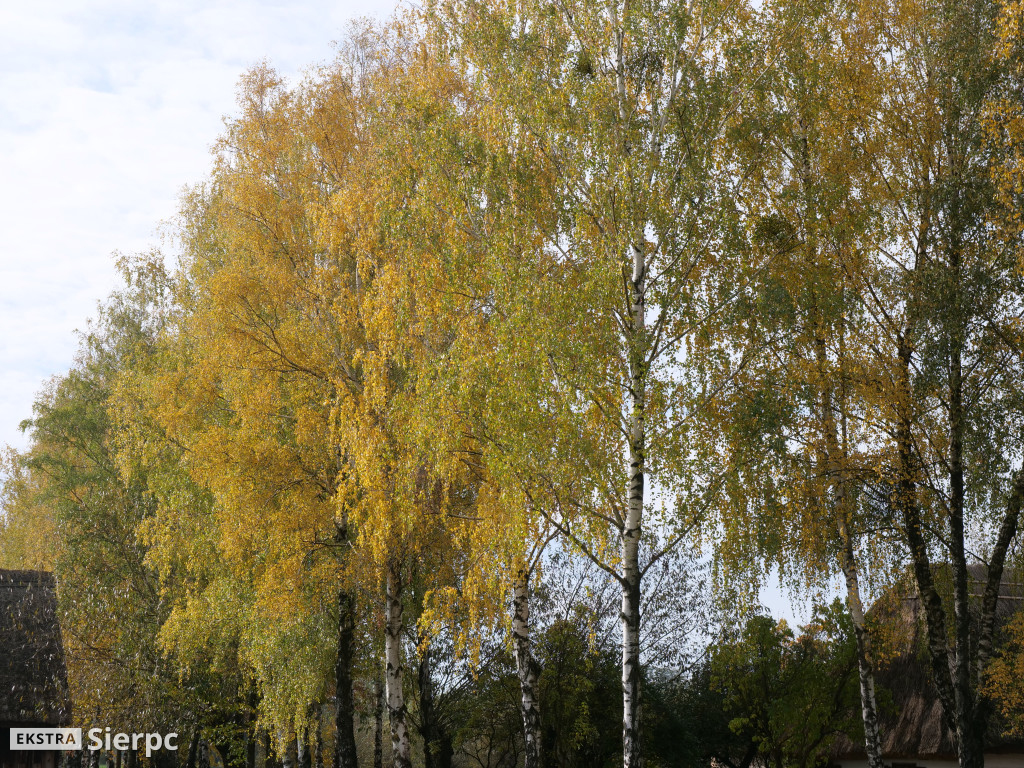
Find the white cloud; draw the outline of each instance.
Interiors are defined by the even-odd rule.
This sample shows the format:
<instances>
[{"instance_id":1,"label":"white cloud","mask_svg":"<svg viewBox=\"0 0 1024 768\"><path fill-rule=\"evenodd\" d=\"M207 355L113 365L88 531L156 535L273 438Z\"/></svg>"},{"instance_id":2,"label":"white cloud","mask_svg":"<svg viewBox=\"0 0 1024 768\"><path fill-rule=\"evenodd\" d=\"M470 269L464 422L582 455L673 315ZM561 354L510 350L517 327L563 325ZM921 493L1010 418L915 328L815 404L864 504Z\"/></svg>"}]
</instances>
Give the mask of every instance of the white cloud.
<instances>
[{"instance_id":1,"label":"white cloud","mask_svg":"<svg viewBox=\"0 0 1024 768\"><path fill-rule=\"evenodd\" d=\"M209 165L209 149L220 131L222 116L233 112L236 81L244 70L265 58L286 77L295 78L306 68L333 58L332 42L342 37L348 20L364 14L383 16L391 11L394 2L282 2L242 0L185 0L140 3L135 0L41 0L0 4L0 444L26 445L16 426L30 415L34 395L48 378L69 368L77 343L75 328L84 329L97 304L117 283L112 253L144 251L154 243L157 225L174 215L181 187L201 180Z\"/></svg>"}]
</instances>

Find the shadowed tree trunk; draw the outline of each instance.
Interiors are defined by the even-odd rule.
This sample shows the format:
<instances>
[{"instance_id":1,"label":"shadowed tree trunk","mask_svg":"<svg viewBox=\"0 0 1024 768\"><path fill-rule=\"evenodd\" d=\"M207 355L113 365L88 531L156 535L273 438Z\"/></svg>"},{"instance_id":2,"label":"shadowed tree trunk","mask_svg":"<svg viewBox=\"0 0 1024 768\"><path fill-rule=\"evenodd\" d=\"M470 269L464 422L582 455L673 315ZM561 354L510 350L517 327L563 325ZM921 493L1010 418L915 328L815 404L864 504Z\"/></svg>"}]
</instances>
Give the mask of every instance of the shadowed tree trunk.
<instances>
[{"instance_id":1,"label":"shadowed tree trunk","mask_svg":"<svg viewBox=\"0 0 1024 768\"><path fill-rule=\"evenodd\" d=\"M198 725L194 730L190 740L187 758L186 761L186 768L196 768L197 764L198 751L200 736L200 731Z\"/></svg>"},{"instance_id":2,"label":"shadowed tree trunk","mask_svg":"<svg viewBox=\"0 0 1024 768\"><path fill-rule=\"evenodd\" d=\"M282 768L297 768L298 752L298 740L293 731L285 736L284 751L282 757Z\"/></svg>"},{"instance_id":3,"label":"shadowed tree trunk","mask_svg":"<svg viewBox=\"0 0 1024 768\"><path fill-rule=\"evenodd\" d=\"M254 684L247 697L246 726L247 724L245 764L246 768L256 768L258 733L256 722L256 712L259 702L258 692Z\"/></svg>"},{"instance_id":4,"label":"shadowed tree trunk","mask_svg":"<svg viewBox=\"0 0 1024 768\"><path fill-rule=\"evenodd\" d=\"M307 707L307 730L304 736L297 740L297 755L299 768L313 768L316 734L319 728L319 709L318 705L314 704Z\"/></svg>"},{"instance_id":5,"label":"shadowed tree trunk","mask_svg":"<svg viewBox=\"0 0 1024 768\"><path fill-rule=\"evenodd\" d=\"M451 737L441 722L435 705L430 645L428 637L421 635L419 639L420 655L418 667L418 676L420 705L421 733L424 743L424 768L451 768L452 760L454 754Z\"/></svg>"},{"instance_id":6,"label":"shadowed tree trunk","mask_svg":"<svg viewBox=\"0 0 1024 768\"><path fill-rule=\"evenodd\" d=\"M257 741L255 733L251 730L247 735L246 746L246 768L256 768Z\"/></svg>"},{"instance_id":7,"label":"shadowed tree trunk","mask_svg":"<svg viewBox=\"0 0 1024 768\"><path fill-rule=\"evenodd\" d=\"M264 764L263 768L276 768L277 764L278 764L272 749L271 739L266 731L261 731L261 744L264 756Z\"/></svg>"},{"instance_id":8,"label":"shadowed tree trunk","mask_svg":"<svg viewBox=\"0 0 1024 768\"><path fill-rule=\"evenodd\" d=\"M374 678L374 693L375 697L374 716L375 723L374 732L374 768L383 768L383 727L385 703L385 698L384 687L379 676Z\"/></svg>"},{"instance_id":9,"label":"shadowed tree trunk","mask_svg":"<svg viewBox=\"0 0 1024 768\"><path fill-rule=\"evenodd\" d=\"M335 668L336 706L336 735L334 768L358 768L354 725L355 709L352 672L355 636L355 610L354 599L346 589L340 588L338 594L338 638ZM339 520L336 524L335 542L340 548L346 545L348 540L346 523Z\"/></svg>"},{"instance_id":10,"label":"shadowed tree trunk","mask_svg":"<svg viewBox=\"0 0 1024 768\"><path fill-rule=\"evenodd\" d=\"M316 704L313 715L313 729L311 747L313 751L312 762L313 768L324 768L323 739L323 704Z\"/></svg>"}]
</instances>

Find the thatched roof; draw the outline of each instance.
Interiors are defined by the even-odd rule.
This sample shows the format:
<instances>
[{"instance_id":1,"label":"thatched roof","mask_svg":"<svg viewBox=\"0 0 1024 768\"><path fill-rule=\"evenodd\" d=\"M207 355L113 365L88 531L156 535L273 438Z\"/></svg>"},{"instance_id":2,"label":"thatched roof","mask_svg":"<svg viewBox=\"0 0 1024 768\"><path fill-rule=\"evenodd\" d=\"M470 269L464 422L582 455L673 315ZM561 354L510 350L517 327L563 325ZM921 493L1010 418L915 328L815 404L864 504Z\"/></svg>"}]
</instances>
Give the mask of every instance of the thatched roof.
<instances>
[{"instance_id":1,"label":"thatched roof","mask_svg":"<svg viewBox=\"0 0 1024 768\"><path fill-rule=\"evenodd\" d=\"M906 587L886 594L868 612L868 619L884 631L889 640L888 657L879 662L876 677L881 712L879 721L883 755L888 759L915 758L955 758L953 739L943 720L943 710L931 678L930 661L926 645L924 616L919 596ZM1024 575L1007 573L1002 581L996 612L998 629L1013 615L1024 608ZM1002 736L1000 724L992 717L985 741L987 752L1024 752L1024 741L1010 740ZM864 758L863 742L855 743L844 736L838 739L832 750L833 758ZM972 564L969 568L970 578L969 593L980 603L987 575L985 566Z\"/></svg>"},{"instance_id":2,"label":"thatched roof","mask_svg":"<svg viewBox=\"0 0 1024 768\"><path fill-rule=\"evenodd\" d=\"M11 724L63 725L69 721L69 703L67 679L60 629L57 617L55 587L52 575L44 572L0 570L0 722Z\"/></svg>"}]
</instances>

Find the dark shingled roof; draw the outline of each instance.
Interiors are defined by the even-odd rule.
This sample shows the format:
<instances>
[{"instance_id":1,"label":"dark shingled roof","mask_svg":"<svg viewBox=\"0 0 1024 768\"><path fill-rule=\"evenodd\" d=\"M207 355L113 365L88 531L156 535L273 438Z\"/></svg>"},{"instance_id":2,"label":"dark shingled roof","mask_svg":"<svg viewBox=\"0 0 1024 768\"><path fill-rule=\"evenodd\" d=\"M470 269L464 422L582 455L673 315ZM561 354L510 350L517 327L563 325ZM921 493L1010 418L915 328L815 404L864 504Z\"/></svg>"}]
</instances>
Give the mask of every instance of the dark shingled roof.
<instances>
[{"instance_id":1,"label":"dark shingled roof","mask_svg":"<svg viewBox=\"0 0 1024 768\"><path fill-rule=\"evenodd\" d=\"M70 713L68 688L60 628L57 616L55 586L52 574L38 571L0 570L0 722L11 724L67 725Z\"/></svg>"},{"instance_id":2,"label":"dark shingled roof","mask_svg":"<svg viewBox=\"0 0 1024 768\"><path fill-rule=\"evenodd\" d=\"M956 758L951 735L943 720L943 711L931 678L929 657L925 644L924 618L920 599L915 590L913 594L891 592L882 597L868 612L869 617L898 637L894 655L876 671L876 682L880 690L890 693L892 709L882 706L879 721L882 751L886 759L914 758ZM1006 574L1003 578L996 610L997 629L1024 606L1024 586L1021 574ZM1024 752L1024 742L1004 738L994 716L985 739L986 752ZM856 743L842 735L832 747L832 759L864 758L863 741ZM970 565L969 592L973 598L980 599L987 574L983 565Z\"/></svg>"}]
</instances>

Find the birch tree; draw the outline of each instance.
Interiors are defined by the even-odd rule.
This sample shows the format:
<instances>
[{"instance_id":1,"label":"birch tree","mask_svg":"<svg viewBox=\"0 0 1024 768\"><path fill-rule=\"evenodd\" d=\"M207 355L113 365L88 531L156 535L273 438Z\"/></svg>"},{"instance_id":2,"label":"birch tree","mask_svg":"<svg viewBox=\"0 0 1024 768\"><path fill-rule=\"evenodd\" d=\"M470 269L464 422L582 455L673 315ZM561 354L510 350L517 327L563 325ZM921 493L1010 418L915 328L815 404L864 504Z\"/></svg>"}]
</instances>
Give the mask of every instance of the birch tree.
<instances>
[{"instance_id":1,"label":"birch tree","mask_svg":"<svg viewBox=\"0 0 1024 768\"><path fill-rule=\"evenodd\" d=\"M1022 415L1018 389L1020 350L1021 279L1013 254L991 224L1000 216L990 169L996 159L983 141L982 123L985 107L1001 77L999 64L991 55L995 45L995 4L981 2L920 7L898 3L861 9L862 18L879 40L873 61L881 98L871 107L860 107L863 138L882 226L862 269L853 274L872 323L870 347L879 367L879 416L872 426L885 452L880 482L910 556L925 619L932 672L961 766L983 765L982 743L987 709L978 688L992 652L996 603L1008 550L1015 539L1024 484L1016 446ZM971 588L981 591L980 607L972 608ZM951 598L942 596L949 583Z\"/></svg>"},{"instance_id":2,"label":"birch tree","mask_svg":"<svg viewBox=\"0 0 1024 768\"><path fill-rule=\"evenodd\" d=\"M503 353L534 376L544 371L543 395L523 410L500 442L523 447L509 462L538 489L535 505L568 537L604 567L621 586L624 766L640 766L640 546L645 526L656 527L649 494L652 472L673 509L666 517L669 547L685 535L715 486L714 472L703 463L697 421L710 393L697 382L710 368L700 350L705 323L727 302L738 273L729 259L727 181L716 154L724 125L738 96L727 78L723 57L747 15L743 5L623 4L516 4L434 3L427 17L438 44L468 75L481 103L485 147L510 168L502 197L476 202L481 207L509 205L517 210L509 234L481 233L493 252L489 264L496 306L507 310ZM552 421L552 411L560 432L522 430L531 419Z\"/></svg>"},{"instance_id":3,"label":"birch tree","mask_svg":"<svg viewBox=\"0 0 1024 768\"><path fill-rule=\"evenodd\" d=\"M865 341L866 316L851 276L877 226L871 214L871 187L856 171L866 157L856 138L861 117L856 105L867 104L866 92L879 84L866 75L872 42L853 5L845 3L781 4L766 6L760 29L765 50L778 52L771 69L754 92L743 118L737 150L747 173L743 201L752 221L754 247L764 251L768 266L741 302L734 331L752 350L752 360L740 380L732 407L723 413L728 429L738 442L734 459L744 486L726 515L740 514L738 519L722 521L728 541L721 551L728 562L744 562L738 556L751 529L773 531L754 547L757 568L762 557L777 560L781 570L802 583L813 584L837 568L842 573L856 641L866 750L871 766L882 766L872 647L864 603L862 558L877 568L893 553L890 528L872 516L866 491L878 459L866 422L874 373Z\"/></svg>"},{"instance_id":4,"label":"birch tree","mask_svg":"<svg viewBox=\"0 0 1024 768\"><path fill-rule=\"evenodd\" d=\"M351 584L345 582L345 558L355 536L351 512L357 499L346 442L348 422L365 384L359 362L365 339L358 318L358 281L354 243L358 220L337 193L357 186L361 111L370 90L356 58L292 91L267 67L256 68L244 79L240 91L241 115L230 123L218 147L210 184L187 197L179 231L183 250L176 282L177 320L166 338L172 362L150 382L152 417L171 441L183 447L184 467L213 496L212 540L229 567L226 574L248 588L224 591L224 580L200 580L192 600L179 605L166 634L176 643L188 642L198 610L228 594L242 597L241 650L261 681L265 711L285 732L292 723L301 732L309 704L325 696L325 680L331 677L337 701L337 768L355 764L352 675L357 606ZM174 545L177 511L169 505L154 536ZM334 658L320 652L324 633L333 634ZM322 620L334 616L333 632Z\"/></svg>"},{"instance_id":5,"label":"birch tree","mask_svg":"<svg viewBox=\"0 0 1024 768\"><path fill-rule=\"evenodd\" d=\"M391 277L374 280L375 305L387 308L369 318L380 359L390 359L405 379L405 394L393 399L392 416L410 425L403 432L419 454L424 476L463 497L463 524L449 526L452 555L459 560L458 578L431 591L421 625L423 632L446 623L460 654L479 655L479 636L501 625L510 631L520 680L526 761L529 766L540 765L539 671L531 649L530 622L533 585L549 530L530 496L528 479L503 461L511 446L503 444L506 422L523 427L521 402L534 411L545 396L523 376L523 359L504 365L506 339L494 333L494 301L485 275L472 266L489 246L475 235L493 229L493 218L506 215L479 202L500 191L505 178L487 179L491 166L478 139L480 126L475 119L476 95L452 63L423 46L389 80L388 114L377 117L382 162L375 164L373 188L386 191L380 253L387 256L374 269ZM551 425L535 419L528 428L550 433ZM459 514L454 496L448 501L449 512Z\"/></svg>"}]
</instances>

